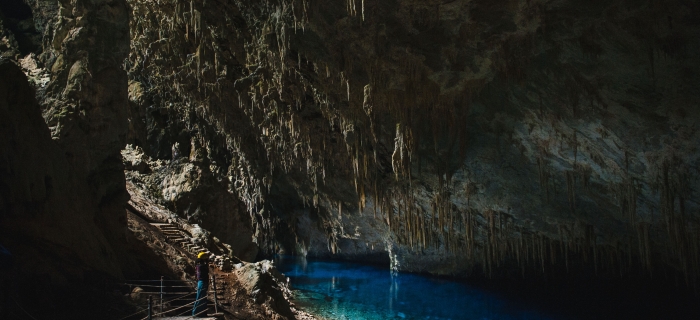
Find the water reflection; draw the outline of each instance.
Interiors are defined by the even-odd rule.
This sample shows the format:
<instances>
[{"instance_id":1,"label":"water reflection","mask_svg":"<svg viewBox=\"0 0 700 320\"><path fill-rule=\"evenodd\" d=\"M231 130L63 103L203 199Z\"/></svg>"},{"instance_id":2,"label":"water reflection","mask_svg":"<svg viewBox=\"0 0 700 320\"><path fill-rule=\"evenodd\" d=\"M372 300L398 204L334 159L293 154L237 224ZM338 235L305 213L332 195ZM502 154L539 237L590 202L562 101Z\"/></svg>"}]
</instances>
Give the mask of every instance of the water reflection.
<instances>
[{"instance_id":1,"label":"water reflection","mask_svg":"<svg viewBox=\"0 0 700 320\"><path fill-rule=\"evenodd\" d=\"M306 271L308 262L306 256L297 256L292 258L295 259L296 266L297 265L302 269L300 270ZM288 259L292 259L290 256ZM279 259L278 260L279 262Z\"/></svg>"},{"instance_id":2,"label":"water reflection","mask_svg":"<svg viewBox=\"0 0 700 320\"><path fill-rule=\"evenodd\" d=\"M467 285L463 283L432 278L413 274L393 273L389 270L377 267L343 262L309 261L303 259L285 258L277 261L278 268L289 277L291 285L296 291L296 303L312 313L331 319L554 319L539 311Z\"/></svg>"}]
</instances>

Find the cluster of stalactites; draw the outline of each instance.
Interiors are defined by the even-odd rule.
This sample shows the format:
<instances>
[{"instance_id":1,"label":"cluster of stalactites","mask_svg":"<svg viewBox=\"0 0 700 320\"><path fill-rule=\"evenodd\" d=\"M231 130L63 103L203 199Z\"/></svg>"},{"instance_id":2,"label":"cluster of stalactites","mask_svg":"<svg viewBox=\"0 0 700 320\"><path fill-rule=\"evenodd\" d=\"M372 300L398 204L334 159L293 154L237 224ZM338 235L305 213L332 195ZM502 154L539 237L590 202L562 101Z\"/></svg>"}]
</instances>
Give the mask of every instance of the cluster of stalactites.
<instances>
[{"instance_id":1,"label":"cluster of stalactites","mask_svg":"<svg viewBox=\"0 0 700 320\"><path fill-rule=\"evenodd\" d=\"M603 257L612 254L621 275L634 269L639 270L653 276L656 268L670 268L682 274L687 285L696 285L700 272L700 224L695 216L686 211L685 207L689 191L687 169L673 152L666 152L647 173L647 177L641 176L630 171L630 153L625 150L622 167L609 169L616 175L621 177L619 182L610 182L607 188L611 199L616 199L619 210L620 221L624 223L625 233L603 234L596 234L594 227L590 226L591 239L600 238L604 239L605 245L601 244L595 248L603 247ZM577 147L580 143L573 134L574 141L570 143L573 149L572 169L564 171L565 176L568 204L572 215L577 213L577 199L593 197L590 188L592 171L590 166L579 160ZM543 198L548 202L551 198L551 191L557 187L557 180L546 160L550 155L547 149L542 146L536 159ZM645 188L646 183L659 194L659 211L655 215L655 204L642 203L644 210L640 210L641 193ZM593 252L593 264L597 267L606 267L597 261L601 249ZM594 154L588 154L594 163L602 163ZM560 226L560 233L565 233L572 227ZM627 259L616 258L620 256Z\"/></svg>"},{"instance_id":2,"label":"cluster of stalactites","mask_svg":"<svg viewBox=\"0 0 700 320\"><path fill-rule=\"evenodd\" d=\"M222 59L225 55L219 46L220 40L226 38L226 26L219 22L208 21L207 10L212 10L215 6L207 6L206 2L179 0L161 0L156 7L150 1L128 0L134 13L131 18L132 48L127 67L132 75L142 83L153 97L162 104L159 108L166 108L182 117L181 122L190 126L200 120L214 127L218 133L224 136L225 146L232 158L232 166L225 170L231 183L231 188L247 206L255 230L265 230L257 233L263 235L274 235L274 224L269 217L261 214L265 205L265 194L270 190L271 178L260 170L254 154L249 153L250 148L243 148L240 136L231 131L234 122L227 108L232 104L244 110L255 108L269 111L272 100L265 100L264 95L251 97L234 101L220 101L227 83L223 80L229 72L230 61ZM279 56L284 56L288 46L281 20L273 18L288 15L280 12L270 20L277 27ZM304 0L302 10L292 10L302 21L295 20L295 25L301 25L306 16L306 4ZM276 10L288 10L287 2L282 2ZM225 12L226 24L232 21ZM277 88L282 80L276 79ZM292 121L280 121L280 123L289 123Z\"/></svg>"},{"instance_id":3,"label":"cluster of stalactites","mask_svg":"<svg viewBox=\"0 0 700 320\"><path fill-rule=\"evenodd\" d=\"M352 16L358 16L358 2L360 3L359 7L359 14L364 22L365 18L365 0L346 0L346 9L349 15Z\"/></svg>"},{"instance_id":4,"label":"cluster of stalactites","mask_svg":"<svg viewBox=\"0 0 700 320\"><path fill-rule=\"evenodd\" d=\"M487 210L479 212L469 207L469 198L473 191L468 182L463 196L467 198L467 208L458 208L455 203L465 203L454 198L461 195L452 188L450 181L442 181L436 191L429 211L422 208L409 187L375 195L377 202L376 218L385 222L393 237L395 242L419 253L429 250L454 255L464 256L479 263L489 275L499 266L516 262L523 270L540 269L542 273L555 268L590 268L596 273L624 276L641 272L653 277L655 268L669 267L683 275L688 286L697 284L700 262L700 225L691 213L686 212L687 178L678 166L674 168L672 161L664 159L659 167L657 181L661 207L660 216L641 215L637 207L639 189L634 180L628 179L613 187L619 202L620 214L628 219L628 233L603 234L594 225L580 222L561 222L542 228L532 229L527 222L517 221L513 215L496 210ZM590 169L580 164L559 179L566 181L570 209L575 212L577 193L589 195ZM546 172L544 162L540 161L540 177ZM556 176L546 175L542 182L547 183Z\"/></svg>"},{"instance_id":5,"label":"cluster of stalactites","mask_svg":"<svg viewBox=\"0 0 700 320\"><path fill-rule=\"evenodd\" d=\"M466 155L466 119L472 95L478 93L481 87L471 87L459 92L444 92L430 80L420 61L407 57L398 69L404 90L389 90L389 76L375 60L359 61L344 58L344 65L335 68L330 62L308 60L299 52L295 62L289 59L291 31L303 30L308 21L308 1L264 1L265 12L256 14L266 24L247 39L244 75L252 84L237 93L238 100L228 102L228 107L242 109L255 130L270 165L269 172L261 172L253 154L241 145L241 137L233 134L228 110L211 103L225 88L238 90L239 86L224 87L222 79L231 71L216 39L225 38L226 31L220 24L208 23L205 4L197 1L162 0L155 10L149 0L129 0L133 9L131 70L147 70L149 89L165 103L172 103L188 118L191 111L223 134L234 164L227 170L232 188L248 207L253 222L261 237L274 235L275 222L263 209L275 167L287 172L305 169L313 194L308 203L318 209L321 201L319 183L325 183L327 155L339 156L329 140L334 127L339 127L346 144L347 160L351 167L360 213L370 195L374 194L375 217L384 220L399 242L417 250L433 248L480 258L488 269L508 259L542 264L564 261L568 265L569 255L578 253L592 260L595 266L614 265L620 270L630 269L632 258L622 260L621 255L633 251L648 271L652 270L652 252L666 252L691 283L698 275L698 224L684 208L684 179L673 172L671 164L663 165L658 178L662 223L639 219L636 207L638 189L631 177L618 187L620 206L637 235L636 239L609 239L606 245L596 244L595 228L584 226L562 226L559 238L551 234L538 234L517 226L506 214L497 211L479 213L469 208L458 210L452 204L449 180L456 167L445 158L459 163ZM415 204L411 189L412 171L421 156L433 159L434 176L439 177L430 211ZM388 120L397 126L391 133L394 143L391 161L394 183L386 183L377 153L381 133L376 122ZM573 169L564 174L570 211L576 213L577 185L583 183L585 193L591 171L577 162L578 142L574 132L572 145L574 149ZM307 103L319 109L327 122L320 135L303 122L299 112ZM552 174L546 163L546 149L537 159L541 189L549 200L553 182L563 177ZM652 247L657 225L664 226L670 249ZM365 66L369 74L370 83L353 83L353 64ZM335 251L338 230L330 232L329 250ZM155 63L159 55L167 55L172 67ZM348 0L348 13L358 15L357 2ZM174 52L178 48L197 48L190 52ZM329 222L328 231L340 228ZM274 43L269 43L269 34L274 34ZM364 17L364 1L360 1L361 9Z\"/></svg>"},{"instance_id":6,"label":"cluster of stalactites","mask_svg":"<svg viewBox=\"0 0 700 320\"><path fill-rule=\"evenodd\" d=\"M654 224L661 224L665 230L658 233L665 233L668 239L668 244L666 248L661 248L662 256L673 264L684 276L687 284L696 284L700 274L700 223L697 216L686 210L686 202L690 193L688 181L687 167L681 164L678 156L670 155L666 158L661 159L655 185L658 190L660 198L660 216L657 221L638 221L638 234L645 239L645 246L640 245L640 253L644 252L651 268L651 250L649 246L653 243L648 240L650 227Z\"/></svg>"},{"instance_id":7,"label":"cluster of stalactites","mask_svg":"<svg viewBox=\"0 0 700 320\"><path fill-rule=\"evenodd\" d=\"M478 260L490 274L493 267L509 261L517 261L523 268L536 267L545 272L548 267L588 264L597 272L625 274L640 271L652 274L654 266L671 260L672 267L683 273L689 283L695 283L699 274L698 225L689 213L684 212L684 198L681 178L659 178L663 223L655 223L638 212L637 204L640 188L637 179L621 172L615 172L623 181L613 187L622 215L628 218L629 228L625 236L606 234L587 223L562 223L535 230L517 224L515 219L507 213L494 210L479 212L470 208L459 209L454 206L448 180L466 153L466 119L471 98L484 86L477 84L460 92L444 92L428 79L421 62L406 58L392 82L402 82L405 90L389 90L389 78L372 59L360 62L345 58L339 72L325 67L325 78L336 78L330 82L338 87L335 101L339 101L341 91L346 97L350 111L325 110L325 115L349 119L343 122L351 122L362 115L366 125L354 128L363 137L357 145L366 146L359 149L349 143L348 151L352 158L360 211L362 212L370 189L374 194L374 216L385 222L397 242L415 250L440 250L454 254L463 254ZM544 203L549 203L559 188L565 185L570 214L576 216L581 197L589 196L591 176L597 173L585 161L604 162L591 154L585 160L581 147L582 139L574 129L558 142L567 144L574 158L569 160L570 170L550 169L547 159L553 157L546 145L542 147L536 160ZM435 187L431 211L415 203L412 190L413 169L421 157L432 157L434 173L440 180ZM391 163L394 183L388 184L387 179L378 172L376 146L380 138L374 123L388 119L394 123ZM522 79L526 61L515 59L513 64L504 65L501 71L508 77ZM352 64L362 64L369 73L370 83L352 83ZM524 49L504 47L499 54L510 57L532 47L532 38L517 39ZM353 1L347 1L349 15L356 14ZM667 238L666 244L654 244L653 238ZM657 234L664 227L667 235ZM440 159L454 159L455 164ZM378 120L380 114L390 115ZM355 91L361 91L360 99ZM666 260L663 255L672 256Z\"/></svg>"}]
</instances>

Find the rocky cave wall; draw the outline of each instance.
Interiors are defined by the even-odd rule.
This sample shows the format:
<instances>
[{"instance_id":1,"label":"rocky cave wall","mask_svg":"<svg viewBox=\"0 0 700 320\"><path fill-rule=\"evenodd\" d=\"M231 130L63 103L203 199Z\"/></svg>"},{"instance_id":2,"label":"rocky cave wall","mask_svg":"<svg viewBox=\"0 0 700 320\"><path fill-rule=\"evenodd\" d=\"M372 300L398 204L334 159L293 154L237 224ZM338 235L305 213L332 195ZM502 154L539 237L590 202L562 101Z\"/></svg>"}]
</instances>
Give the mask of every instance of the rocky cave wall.
<instances>
[{"instance_id":1,"label":"rocky cave wall","mask_svg":"<svg viewBox=\"0 0 700 320\"><path fill-rule=\"evenodd\" d=\"M391 256L393 267L404 270L463 275L477 266L488 274L505 270L540 270L582 267L617 274L674 271L695 283L699 269L697 220L698 132L698 5L687 1L402 1L151 1L128 0L133 10L131 51L127 64L130 80L131 123L129 142L141 147L148 158L169 161L183 157L197 169L186 181L207 186L173 194L165 181L177 173L138 173L163 203L190 217L192 198L214 221L233 213L263 251L372 259ZM205 205L209 198L195 196L192 190L212 188L238 196L227 200L238 210Z\"/></svg>"},{"instance_id":2,"label":"rocky cave wall","mask_svg":"<svg viewBox=\"0 0 700 320\"><path fill-rule=\"evenodd\" d=\"M35 316L55 315L56 309L66 316L92 312L91 299L104 296L94 294L94 289L105 290L95 284L137 274L141 271L128 254L125 206L128 196L125 187L124 168L120 152L124 147L127 133L128 79L122 65L129 51L129 9L125 1L71 0L52 1L38 0L23 1L3 0L0 10L0 131L0 242L12 251L16 261L14 271L3 271L15 281L10 289L17 293L12 297L31 309ZM35 301L49 302L34 306Z\"/></svg>"},{"instance_id":3,"label":"rocky cave wall","mask_svg":"<svg viewBox=\"0 0 700 320\"><path fill-rule=\"evenodd\" d=\"M124 152L128 179L154 200L236 245L235 253L251 261L259 251L390 261L395 269L464 276L478 269L491 276L517 271L539 273L575 268L614 275L667 273L695 283L700 269L697 190L698 182L698 44L700 6L691 1L545 1L541 0L365 1L127 0L131 16L121 1L60 1L57 8L47 1L31 1L36 29L23 28L28 35L43 34L41 54L30 60L41 67L24 69L35 87L53 138L91 186L91 199L118 199L124 188L117 153L125 139L131 146ZM126 19L130 19L130 48L125 47Z\"/></svg>"}]
</instances>

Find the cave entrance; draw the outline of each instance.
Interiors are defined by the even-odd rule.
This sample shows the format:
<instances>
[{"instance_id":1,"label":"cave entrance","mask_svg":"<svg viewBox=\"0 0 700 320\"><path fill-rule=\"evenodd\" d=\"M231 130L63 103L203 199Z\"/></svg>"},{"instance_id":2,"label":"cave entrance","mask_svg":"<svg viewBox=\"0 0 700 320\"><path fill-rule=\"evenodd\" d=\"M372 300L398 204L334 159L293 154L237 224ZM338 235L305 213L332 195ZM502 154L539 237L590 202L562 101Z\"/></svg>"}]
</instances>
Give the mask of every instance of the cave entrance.
<instances>
[{"instance_id":1,"label":"cave entrance","mask_svg":"<svg viewBox=\"0 0 700 320\"><path fill-rule=\"evenodd\" d=\"M21 0L2 0L0 3L0 18L2 21L3 27L12 32L18 44L20 53L24 56L30 53L38 53L41 47L41 34L35 29L33 16L31 8Z\"/></svg>"}]
</instances>

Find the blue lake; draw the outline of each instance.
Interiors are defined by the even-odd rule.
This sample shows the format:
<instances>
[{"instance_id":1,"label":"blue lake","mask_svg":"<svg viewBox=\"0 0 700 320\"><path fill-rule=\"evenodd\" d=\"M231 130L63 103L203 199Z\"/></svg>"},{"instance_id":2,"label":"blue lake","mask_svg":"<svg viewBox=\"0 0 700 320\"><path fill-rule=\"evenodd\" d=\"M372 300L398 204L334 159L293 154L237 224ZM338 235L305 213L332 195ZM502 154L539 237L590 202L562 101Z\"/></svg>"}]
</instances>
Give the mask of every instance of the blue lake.
<instances>
[{"instance_id":1,"label":"blue lake","mask_svg":"<svg viewBox=\"0 0 700 320\"><path fill-rule=\"evenodd\" d=\"M347 262L302 260L288 257L276 261L278 269L288 277L296 295L295 303L303 309L313 314L330 319L528 319L563 319L493 292L488 292L461 282L415 274L401 273L393 275L388 268Z\"/></svg>"}]
</instances>

